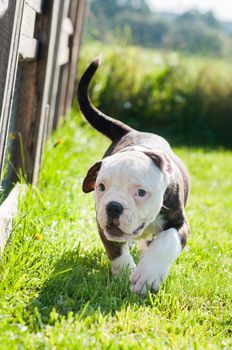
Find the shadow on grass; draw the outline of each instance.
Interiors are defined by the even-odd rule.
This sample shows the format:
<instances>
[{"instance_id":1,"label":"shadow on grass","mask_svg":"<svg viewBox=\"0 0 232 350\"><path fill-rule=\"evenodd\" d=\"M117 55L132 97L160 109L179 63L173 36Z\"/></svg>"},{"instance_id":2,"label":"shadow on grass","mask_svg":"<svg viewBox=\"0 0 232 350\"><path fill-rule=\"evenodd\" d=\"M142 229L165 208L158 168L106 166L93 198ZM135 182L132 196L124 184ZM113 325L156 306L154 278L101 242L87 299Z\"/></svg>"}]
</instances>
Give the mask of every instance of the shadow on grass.
<instances>
[{"instance_id":1,"label":"shadow on grass","mask_svg":"<svg viewBox=\"0 0 232 350\"><path fill-rule=\"evenodd\" d=\"M145 301L130 291L129 277L126 274L119 279L115 279L111 276L108 264L101 249L90 252L84 252L80 249L76 250L66 252L56 263L52 276L48 279L40 293L39 297L31 302L27 309L30 315L28 320L24 320L35 328L35 321L41 325L46 324L51 322L51 313L54 308L59 316L66 316L71 312L74 314L81 314L84 318L95 313L98 309L103 314L112 314L129 304L143 304Z\"/></svg>"}]
</instances>

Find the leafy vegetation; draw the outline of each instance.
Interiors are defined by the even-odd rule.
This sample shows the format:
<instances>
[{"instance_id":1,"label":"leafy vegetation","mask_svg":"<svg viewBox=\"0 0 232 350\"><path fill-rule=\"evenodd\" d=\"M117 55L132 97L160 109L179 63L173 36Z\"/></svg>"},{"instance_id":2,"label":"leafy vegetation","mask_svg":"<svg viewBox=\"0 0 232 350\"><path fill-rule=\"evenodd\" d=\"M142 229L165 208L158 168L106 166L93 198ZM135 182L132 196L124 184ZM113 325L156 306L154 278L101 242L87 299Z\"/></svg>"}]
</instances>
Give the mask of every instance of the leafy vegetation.
<instances>
[{"instance_id":1,"label":"leafy vegetation","mask_svg":"<svg viewBox=\"0 0 232 350\"><path fill-rule=\"evenodd\" d=\"M91 94L95 104L104 112L122 120L134 127L144 130L156 132L179 144L212 146L217 145L232 147L232 82L231 78L232 70L229 62L212 59L206 59L199 57L188 58L176 53L167 54L152 50L147 50L136 47L124 48L117 45L104 45L100 43L90 43L83 46L81 65L79 71L79 75L100 51L104 51L104 64L100 67L93 85Z\"/></svg>"},{"instance_id":2,"label":"leafy vegetation","mask_svg":"<svg viewBox=\"0 0 232 350\"><path fill-rule=\"evenodd\" d=\"M170 13L161 13L153 12L149 6L149 2L145 0L108 0L107 2L98 0L91 0L90 10L88 18L87 37L109 43L115 42L123 37L127 39L128 43L145 47L158 48L162 48L166 50L176 50L191 54L203 54L207 56L213 56L230 57L232 53L232 23L224 23L217 20L212 12L208 12L203 14L195 10L189 11L181 15L177 15Z\"/></svg>"},{"instance_id":3,"label":"leafy vegetation","mask_svg":"<svg viewBox=\"0 0 232 350\"><path fill-rule=\"evenodd\" d=\"M34 190L30 188L26 199L21 203L19 216L15 222L13 234L2 259L0 269L0 349L8 350L23 349L144 349L148 350L155 349L228 349L232 346L231 339L231 220L232 200L231 195L232 152L219 150L207 151L200 149L176 148L177 152L188 165L192 179L192 192L187 210L192 232L187 246L172 268L169 276L158 294L141 298L131 293L127 279L113 280L109 272L109 265L96 229L93 199L91 195L86 195L81 192L81 184L88 167L102 155L109 142L87 126L77 121L77 114L74 110L72 118L65 124L61 126L48 142L38 185ZM135 248L133 253L138 261L138 253Z\"/></svg>"}]
</instances>

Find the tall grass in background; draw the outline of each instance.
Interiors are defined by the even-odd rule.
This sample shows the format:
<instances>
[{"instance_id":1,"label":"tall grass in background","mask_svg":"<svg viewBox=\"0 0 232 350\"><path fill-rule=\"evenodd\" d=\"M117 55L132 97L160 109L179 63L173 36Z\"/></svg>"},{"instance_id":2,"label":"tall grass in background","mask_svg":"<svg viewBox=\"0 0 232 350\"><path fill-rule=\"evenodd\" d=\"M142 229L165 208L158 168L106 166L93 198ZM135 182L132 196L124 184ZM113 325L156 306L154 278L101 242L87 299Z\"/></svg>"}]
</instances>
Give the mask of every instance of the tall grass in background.
<instances>
[{"instance_id":1,"label":"tall grass in background","mask_svg":"<svg viewBox=\"0 0 232 350\"><path fill-rule=\"evenodd\" d=\"M83 45L79 71L79 76L94 57L102 50L105 62L99 70L95 81L91 88L92 100L101 110L110 115L122 120L132 126L141 130L156 132L166 137L172 142L193 145L219 146L232 147L232 67L229 62L200 57L187 57L174 53L162 53L158 51L133 47L126 47L93 42Z\"/></svg>"}]
</instances>

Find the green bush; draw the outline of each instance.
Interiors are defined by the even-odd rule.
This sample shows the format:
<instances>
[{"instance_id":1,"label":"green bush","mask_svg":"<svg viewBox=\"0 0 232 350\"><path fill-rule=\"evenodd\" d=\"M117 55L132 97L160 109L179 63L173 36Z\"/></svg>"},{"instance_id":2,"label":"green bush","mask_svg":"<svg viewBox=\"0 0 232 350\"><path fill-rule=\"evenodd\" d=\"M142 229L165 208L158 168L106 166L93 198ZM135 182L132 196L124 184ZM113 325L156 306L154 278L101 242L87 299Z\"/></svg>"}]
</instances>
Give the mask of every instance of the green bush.
<instances>
[{"instance_id":1,"label":"green bush","mask_svg":"<svg viewBox=\"0 0 232 350\"><path fill-rule=\"evenodd\" d=\"M110 47L104 50L104 63L97 73L97 77L91 88L91 96L96 106L107 114L123 121L135 128L146 131L151 131L167 137L170 141L190 145L220 145L232 148L232 82L230 78L231 68L222 62L204 60L198 58L194 59L180 58L175 54L163 55L138 48L120 48ZM93 46L89 45L83 48L80 69L80 74L91 60L98 45Z\"/></svg>"}]
</instances>

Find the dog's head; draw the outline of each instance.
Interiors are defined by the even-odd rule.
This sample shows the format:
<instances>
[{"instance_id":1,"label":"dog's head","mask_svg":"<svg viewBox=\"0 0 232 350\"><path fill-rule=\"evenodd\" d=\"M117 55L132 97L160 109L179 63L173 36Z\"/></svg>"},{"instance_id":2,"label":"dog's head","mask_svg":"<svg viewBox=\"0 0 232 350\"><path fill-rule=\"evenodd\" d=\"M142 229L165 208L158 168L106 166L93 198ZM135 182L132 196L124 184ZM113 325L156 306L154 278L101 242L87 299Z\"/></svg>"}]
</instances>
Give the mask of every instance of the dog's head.
<instances>
[{"instance_id":1,"label":"dog's head","mask_svg":"<svg viewBox=\"0 0 232 350\"><path fill-rule=\"evenodd\" d=\"M170 165L168 160L165 155L161 153L143 152L134 150L114 154L94 164L89 170L83 182L83 191L86 192L94 191L94 195L96 204L96 210L97 220L107 239L114 241L125 241L129 239L139 239L146 227L155 220L163 204L163 196L166 189L170 182Z\"/></svg>"}]
</instances>

